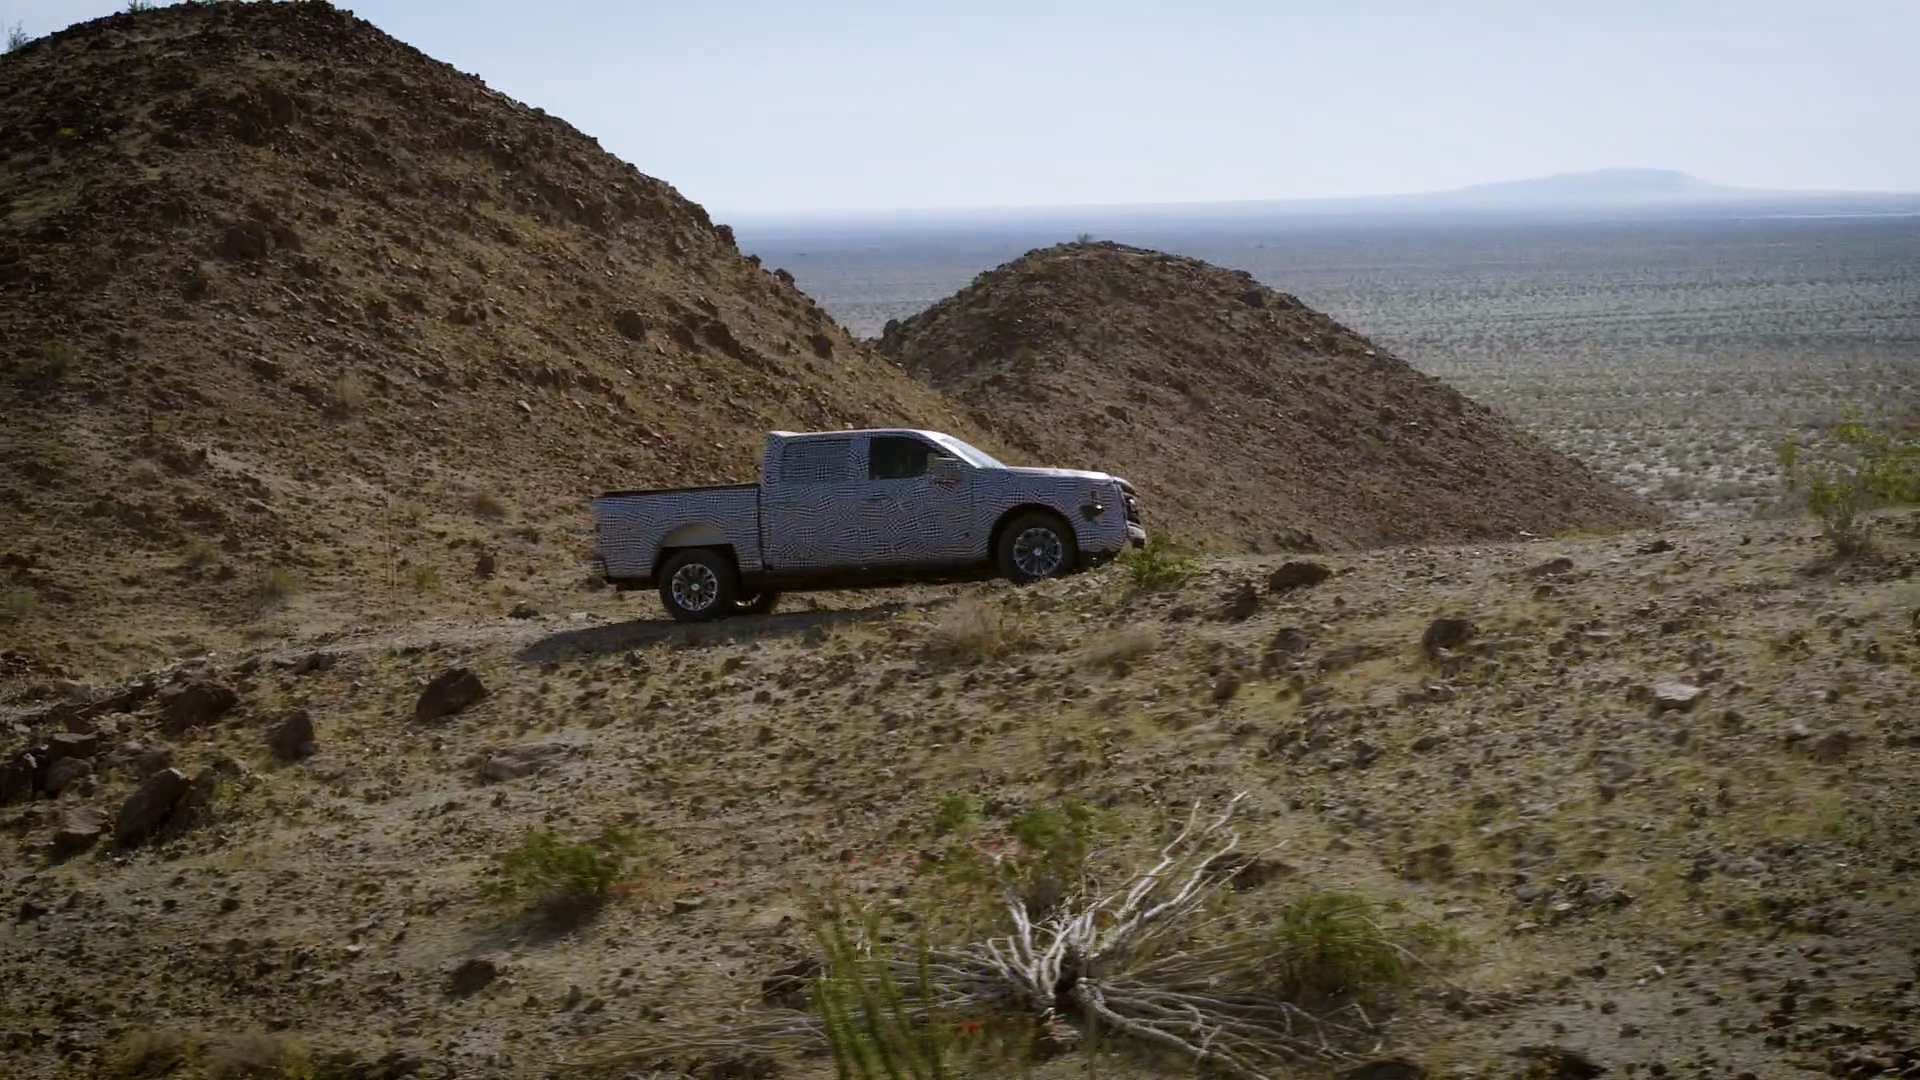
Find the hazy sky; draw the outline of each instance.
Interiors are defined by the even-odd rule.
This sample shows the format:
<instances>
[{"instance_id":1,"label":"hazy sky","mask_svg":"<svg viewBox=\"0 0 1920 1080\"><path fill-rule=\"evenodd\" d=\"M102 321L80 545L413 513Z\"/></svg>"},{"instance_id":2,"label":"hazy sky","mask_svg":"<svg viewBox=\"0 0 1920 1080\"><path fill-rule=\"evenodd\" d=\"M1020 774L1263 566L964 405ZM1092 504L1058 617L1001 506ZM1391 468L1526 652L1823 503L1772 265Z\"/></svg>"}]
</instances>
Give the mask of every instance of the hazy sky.
<instances>
[{"instance_id":1,"label":"hazy sky","mask_svg":"<svg viewBox=\"0 0 1920 1080\"><path fill-rule=\"evenodd\" d=\"M756 0L518 0L366 0L348 7L396 36L515 97L555 113L716 212L1187 201L1407 192L1607 166L1673 167L1722 183L1772 187L1920 190L1920 0L1588 0L1584 3L1363 0L827 0L806 4ZM102 0L0 0L0 21L38 35L123 6Z\"/></svg>"}]
</instances>

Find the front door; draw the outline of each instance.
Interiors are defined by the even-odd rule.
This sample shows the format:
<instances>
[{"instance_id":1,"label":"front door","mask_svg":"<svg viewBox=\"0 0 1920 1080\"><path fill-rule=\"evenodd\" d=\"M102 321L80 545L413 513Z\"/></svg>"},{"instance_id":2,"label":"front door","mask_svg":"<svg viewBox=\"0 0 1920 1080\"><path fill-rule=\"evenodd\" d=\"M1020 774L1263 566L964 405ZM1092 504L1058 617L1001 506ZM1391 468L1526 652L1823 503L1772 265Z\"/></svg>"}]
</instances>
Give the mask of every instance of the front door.
<instances>
[{"instance_id":1,"label":"front door","mask_svg":"<svg viewBox=\"0 0 1920 1080\"><path fill-rule=\"evenodd\" d=\"M868 438L865 489L858 508L861 542L868 555L865 565L880 567L955 565L971 561L983 545L973 534L971 468L936 478L928 467L931 459L944 453L927 441L911 435L874 435Z\"/></svg>"}]
</instances>

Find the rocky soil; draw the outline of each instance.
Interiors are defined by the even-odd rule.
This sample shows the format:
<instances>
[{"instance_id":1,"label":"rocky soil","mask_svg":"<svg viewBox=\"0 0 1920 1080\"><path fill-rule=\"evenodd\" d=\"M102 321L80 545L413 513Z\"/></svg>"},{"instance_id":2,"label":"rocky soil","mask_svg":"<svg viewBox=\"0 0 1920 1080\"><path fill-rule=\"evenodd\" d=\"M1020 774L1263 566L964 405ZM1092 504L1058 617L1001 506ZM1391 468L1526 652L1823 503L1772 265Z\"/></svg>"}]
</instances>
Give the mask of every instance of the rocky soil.
<instances>
[{"instance_id":1,"label":"rocky soil","mask_svg":"<svg viewBox=\"0 0 1920 1080\"><path fill-rule=\"evenodd\" d=\"M1248 902L1275 905L1313 890L1357 890L1397 921L1442 927L1458 947L1396 1002L1379 1049L1438 1077L1916 1075L1920 901L1912 887L1920 836L1920 514L1888 520L1880 559L1834 564L1806 522L1678 525L1612 537L1401 549L1317 558L1322 573L1276 556L1209 559L1179 587L1139 590L1122 567L1038 586L915 590L693 629L663 622L651 597L584 596L577 611L302 638L181 662L127 683L34 683L11 692L0 882L0 1046L22 1076L81 1075L170 1052L217 1073L300 1051L360 1075L537 1076L610 1040L756 1003L762 980L812 953L807 914L830 891L879 906L905 934L938 894L924 862L943 793L975 794L993 822L1067 793L1110 808L1102 853L1150 848L1185 806L1245 791L1247 840L1267 861ZM557 936L480 897L500 855L536 827L583 838L618 824L635 830L646 851L600 916ZM1111 1047L1097 1064L1080 1051L1042 1065L1042 1076L1153 1071ZM820 1076L823 1061L791 1060L776 1072Z\"/></svg>"},{"instance_id":2,"label":"rocky soil","mask_svg":"<svg viewBox=\"0 0 1920 1080\"><path fill-rule=\"evenodd\" d=\"M980 275L971 285L912 318L889 323L878 344L884 352L969 407L974 422L1037 460L1095 460L1141 487L1144 502L1176 530L1224 549L1254 550L1513 538L1648 524L1660 515L1650 506L1346 327L1242 272L1110 242L1083 242L1041 249Z\"/></svg>"}]
</instances>

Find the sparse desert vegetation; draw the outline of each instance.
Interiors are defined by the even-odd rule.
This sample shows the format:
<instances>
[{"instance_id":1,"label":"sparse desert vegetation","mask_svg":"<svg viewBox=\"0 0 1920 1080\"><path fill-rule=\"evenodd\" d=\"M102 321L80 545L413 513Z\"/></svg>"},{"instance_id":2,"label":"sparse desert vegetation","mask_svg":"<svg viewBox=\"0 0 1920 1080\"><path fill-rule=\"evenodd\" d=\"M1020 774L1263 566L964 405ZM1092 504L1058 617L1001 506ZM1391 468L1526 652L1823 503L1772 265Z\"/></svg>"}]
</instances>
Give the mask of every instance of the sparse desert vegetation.
<instances>
[{"instance_id":1,"label":"sparse desert vegetation","mask_svg":"<svg viewBox=\"0 0 1920 1080\"><path fill-rule=\"evenodd\" d=\"M1326 1025L1336 1062L1377 1065L1396 1054L1450 1080L1509 1078L1520 1050L1642 1075L1778 1075L1794 1061L1910 1061L1914 1017L1912 852L1920 847L1920 733L1901 704L1920 691L1920 524L1910 511L1878 512L1873 556L1839 561L1811 518L1681 525L1621 536L1341 554L1317 574L1279 557L1199 557L1182 583L1140 590L1123 566L1037 586L906 590L710 627L678 627L615 593L580 596L580 614L300 636L73 692L16 683L3 708L37 740L77 739L93 771L0 813L17 862L1 877L0 982L32 989L5 997L0 1027L32 1070L64 1045L82 1076L133 1032L194 1044L193 1068L210 1068L215 1036L284 1020L311 1064L384 1060L531 1077L559 1059L692 1076L721 1062L803 1078L833 1071L816 979L826 974L843 1012L871 990L921 1016L918 970L1020 935L1010 896L1040 944L1086 912L1096 934L1195 812L1204 825L1243 792L1222 832L1173 852L1201 867L1205 903L1116 972L1105 998L1125 1021L1161 993L1227 993L1231 1010L1287 1004ZM1070 1005L1048 1017L1012 995L956 1004L944 970L930 984L950 1025L949 1069L1147 1077L1191 1071L1191 1054ZM215 811L115 844L115 818L167 761L183 808L204 775ZM946 614L968 603L1011 612L1031 642L1021 653L945 661ZM818 938L826 910L843 914L861 981ZM1220 1048L1280 1054L1257 1023ZM645 836L644 864L605 837Z\"/></svg>"}]
</instances>

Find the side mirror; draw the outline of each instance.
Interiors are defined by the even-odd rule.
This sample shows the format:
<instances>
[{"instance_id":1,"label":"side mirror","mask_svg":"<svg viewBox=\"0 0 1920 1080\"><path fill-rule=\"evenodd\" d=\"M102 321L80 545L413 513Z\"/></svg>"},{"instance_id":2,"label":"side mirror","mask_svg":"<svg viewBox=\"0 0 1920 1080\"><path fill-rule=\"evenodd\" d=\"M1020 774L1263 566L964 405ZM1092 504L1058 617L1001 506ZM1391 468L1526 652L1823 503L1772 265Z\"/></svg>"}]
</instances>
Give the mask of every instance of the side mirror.
<instances>
[{"instance_id":1,"label":"side mirror","mask_svg":"<svg viewBox=\"0 0 1920 1080\"><path fill-rule=\"evenodd\" d=\"M963 466L957 458L941 455L929 457L928 473L931 484L947 487L959 485L963 477Z\"/></svg>"}]
</instances>

